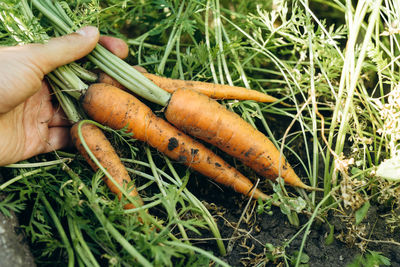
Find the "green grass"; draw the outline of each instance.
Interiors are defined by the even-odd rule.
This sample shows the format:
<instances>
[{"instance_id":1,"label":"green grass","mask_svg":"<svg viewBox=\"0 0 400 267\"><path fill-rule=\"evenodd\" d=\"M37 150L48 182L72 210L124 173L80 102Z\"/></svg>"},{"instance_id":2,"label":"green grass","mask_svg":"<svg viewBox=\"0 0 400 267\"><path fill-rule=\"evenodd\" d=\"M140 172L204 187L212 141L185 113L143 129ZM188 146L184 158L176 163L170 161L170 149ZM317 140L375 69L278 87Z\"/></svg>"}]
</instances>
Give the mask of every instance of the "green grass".
<instances>
[{"instance_id":1,"label":"green grass","mask_svg":"<svg viewBox=\"0 0 400 267\"><path fill-rule=\"evenodd\" d=\"M290 260L295 266L300 266L303 247L307 243L308 231L316 219L324 221L336 210L362 221L364 203L393 207L386 216L389 225L395 228L399 221L396 211L399 199L398 173L387 169L399 167L400 114L399 55L400 10L395 1L306 1L233 1L203 0L127 1L107 0L98 2L94 1L66 1L70 7L66 12L77 25L91 24L98 26L103 34L110 34L124 39L130 46L129 64L138 64L145 67L149 72L173 78L214 82L247 87L268 93L291 105L287 107L275 103L261 104L248 101L222 101L222 103L269 137L288 159L306 183L325 192L307 192L274 184L268 192L282 203L281 210L292 224L299 224L298 214L308 214L308 223L299 226L299 233L303 239L297 258ZM0 173L7 179L0 186L0 190L11 195L0 203L0 211L9 209L27 214L23 227L35 248L34 253L38 262L74 262L79 265L95 265L107 262L111 265L130 265L136 263L162 265L200 265L216 259L190 243L191 236L201 236L205 228L217 239L221 238L211 214L185 185L196 174L182 168L140 143L128 141L127 137L118 132L110 132L108 136L118 146L146 204L160 216L160 222L149 216L147 224L139 224L136 211L124 211L120 202L103 186L100 173L94 174L80 157L64 152L53 153L0 169ZM54 35L54 31L43 16L37 16L44 27L40 28L36 23L25 23L30 32ZM0 45L12 45L16 43L10 29L0 24ZM257 177L253 172L228 158L241 172L250 177ZM259 203L259 211L270 212L265 203ZM4 4L0 4L0 12L8 12ZM261 181L261 188L267 190L267 182ZM282 261L289 264L289 256L283 256ZM224 253L224 245L219 241L220 252ZM160 231L153 230L154 225L159 225ZM86 63L85 67L93 67L93 63ZM292 238L284 246L289 248ZM16 4L10 0L3 3Z\"/></svg>"}]
</instances>

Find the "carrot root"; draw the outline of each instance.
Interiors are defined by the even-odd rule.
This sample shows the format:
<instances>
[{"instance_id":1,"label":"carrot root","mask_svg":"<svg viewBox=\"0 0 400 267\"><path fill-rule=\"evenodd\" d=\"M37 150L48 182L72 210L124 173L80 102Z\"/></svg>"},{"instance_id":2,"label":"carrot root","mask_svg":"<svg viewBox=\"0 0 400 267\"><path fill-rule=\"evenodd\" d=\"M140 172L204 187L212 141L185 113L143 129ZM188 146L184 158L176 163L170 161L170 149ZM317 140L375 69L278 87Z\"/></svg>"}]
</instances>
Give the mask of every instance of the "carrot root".
<instances>
[{"instance_id":1,"label":"carrot root","mask_svg":"<svg viewBox=\"0 0 400 267\"><path fill-rule=\"evenodd\" d=\"M306 189L311 188L303 183L283 156L268 138L248 123L235 113L228 110L217 102L204 95L192 90L182 89L174 92L166 109L165 114L168 121L183 131L191 135L214 145L229 154L241 160L244 164L248 166L264 177L274 180L280 175L285 181L288 184Z\"/></svg>"},{"instance_id":2,"label":"carrot root","mask_svg":"<svg viewBox=\"0 0 400 267\"><path fill-rule=\"evenodd\" d=\"M135 187L126 188L126 185L132 180L124 166L111 144L107 139L103 132L95 125L88 123L83 123L81 127L82 135L87 145L96 158L110 174L119 185L129 191L129 195L136 200L139 205L144 205ZM78 133L78 123L75 123L70 130L73 143L80 153L92 168L95 172L99 169L95 162L90 157L83 145ZM103 180L113 193L117 194L118 198L122 199L122 193L116 185L104 175ZM124 206L125 209L131 209L136 207L131 203L129 203Z\"/></svg>"},{"instance_id":3,"label":"carrot root","mask_svg":"<svg viewBox=\"0 0 400 267\"><path fill-rule=\"evenodd\" d=\"M254 190L254 198L270 199L258 189L254 189L251 181L202 144L194 140L164 120L158 117L144 104L130 94L110 85L104 84L94 84L89 87L84 97L82 104L88 115L97 121L114 129L120 129L126 127L127 131L133 134L133 138L147 143L172 159L186 165L202 174L247 196L251 196Z\"/></svg>"}]
</instances>

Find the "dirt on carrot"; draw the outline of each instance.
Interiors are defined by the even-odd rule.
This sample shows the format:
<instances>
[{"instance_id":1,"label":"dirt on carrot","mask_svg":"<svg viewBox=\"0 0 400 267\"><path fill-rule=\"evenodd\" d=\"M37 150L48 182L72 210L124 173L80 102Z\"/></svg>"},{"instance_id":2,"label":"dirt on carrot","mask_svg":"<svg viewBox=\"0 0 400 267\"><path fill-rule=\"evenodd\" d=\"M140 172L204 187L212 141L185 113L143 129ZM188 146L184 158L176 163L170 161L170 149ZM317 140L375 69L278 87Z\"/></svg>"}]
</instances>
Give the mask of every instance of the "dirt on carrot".
<instances>
[{"instance_id":1,"label":"dirt on carrot","mask_svg":"<svg viewBox=\"0 0 400 267\"><path fill-rule=\"evenodd\" d=\"M161 118L157 117L146 105L130 94L108 84L93 84L88 89L82 103L84 108L90 117L97 121L114 129L121 129L126 127L127 131L133 134L133 138L147 143L170 158L180 163L184 164L221 184L231 187L237 192L256 198L268 199L269 197L254 187L251 181L203 145L185 134Z\"/></svg>"},{"instance_id":2,"label":"dirt on carrot","mask_svg":"<svg viewBox=\"0 0 400 267\"><path fill-rule=\"evenodd\" d=\"M131 179L128 173L116 152L102 131L96 126L90 123L83 123L81 127L82 135L87 145L96 158L101 164L110 174L119 185L127 190L132 198L136 200L139 205L144 205L134 185L127 189L127 184L131 182ZM100 168L96 164L90 157L83 145L78 133L78 123L74 124L70 131L73 143L80 153L85 159L95 172ZM121 199L123 194L113 182L105 176L102 178L113 193L117 194L118 198ZM125 209L131 209L136 207L131 203L129 203L124 206Z\"/></svg>"},{"instance_id":3,"label":"dirt on carrot","mask_svg":"<svg viewBox=\"0 0 400 267\"><path fill-rule=\"evenodd\" d=\"M304 184L296 174L284 157L267 137L252 126L235 113L230 111L215 101L204 95L192 90L181 89L174 92L166 109L165 113L166 119L178 128L187 133L204 141L216 146L228 154L237 158L261 175L265 177L273 180L280 176L284 179L287 184L307 189L311 188Z\"/></svg>"}]
</instances>

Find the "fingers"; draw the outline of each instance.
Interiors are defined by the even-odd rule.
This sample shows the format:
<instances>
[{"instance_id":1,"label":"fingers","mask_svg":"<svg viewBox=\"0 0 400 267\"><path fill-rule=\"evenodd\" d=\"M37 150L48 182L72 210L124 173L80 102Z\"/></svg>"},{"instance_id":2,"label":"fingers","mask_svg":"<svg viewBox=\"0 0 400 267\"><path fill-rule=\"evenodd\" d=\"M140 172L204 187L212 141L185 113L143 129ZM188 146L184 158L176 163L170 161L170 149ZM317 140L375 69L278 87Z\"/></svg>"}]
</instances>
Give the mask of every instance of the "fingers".
<instances>
[{"instance_id":1,"label":"fingers","mask_svg":"<svg viewBox=\"0 0 400 267\"><path fill-rule=\"evenodd\" d=\"M108 36L101 36L98 42L111 52L117 56L122 59L125 59L129 54L129 48L127 44L122 40L121 39Z\"/></svg>"},{"instance_id":2,"label":"fingers","mask_svg":"<svg viewBox=\"0 0 400 267\"><path fill-rule=\"evenodd\" d=\"M69 63L84 57L94 49L99 39L99 32L97 28L88 26L79 30L75 33L60 37L51 39L46 44L33 44L22 46L20 52L32 63L42 71L43 75L48 73L58 67Z\"/></svg>"}]
</instances>

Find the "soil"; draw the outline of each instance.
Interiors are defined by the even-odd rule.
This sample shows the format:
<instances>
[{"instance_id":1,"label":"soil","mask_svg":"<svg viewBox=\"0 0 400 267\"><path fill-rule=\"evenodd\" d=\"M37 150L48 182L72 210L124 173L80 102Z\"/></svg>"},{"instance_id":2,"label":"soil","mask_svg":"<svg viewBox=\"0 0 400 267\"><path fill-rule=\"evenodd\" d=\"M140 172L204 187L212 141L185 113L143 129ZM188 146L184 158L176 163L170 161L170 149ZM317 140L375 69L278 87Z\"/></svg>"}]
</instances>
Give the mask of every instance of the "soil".
<instances>
[{"instance_id":1,"label":"soil","mask_svg":"<svg viewBox=\"0 0 400 267\"><path fill-rule=\"evenodd\" d=\"M225 188L221 189L214 185L208 186L203 181L202 185L197 184L197 189L203 188L199 190L191 189L199 199L203 199L208 203L213 203L207 206L213 215L217 218L222 237L226 239L225 244L228 248L228 239L236 236L233 248L223 259L232 266L286 266L286 263L294 267L295 255L299 251L304 234L304 230L299 234L284 248L286 242L294 237L309 219L308 215L299 215L300 223L298 227L291 225L286 216L276 207L272 207L273 214L257 214L256 209L257 204L253 202L250 206L235 235L234 231L246 205L247 200L231 190ZM364 220L358 225L358 229L364 229L363 239L358 238L347 226L341 217L332 214L328 216L329 223L334 226L334 238L332 243L327 246L325 242L330 231L328 224L317 222L313 224L305 243L303 251L306 255L301 266L346 266L368 250L378 252L390 260L391 266L400 266L400 231L390 232L384 220L381 216L385 211L376 206L371 206ZM218 248L209 242L200 246L213 251L215 255L219 255ZM393 239L398 244L386 243L376 243L376 240L385 241ZM346 238L354 242L344 242ZM287 257L285 261L283 254ZM347 225L354 225L354 222ZM276 257L267 257L272 255Z\"/></svg>"}]
</instances>

